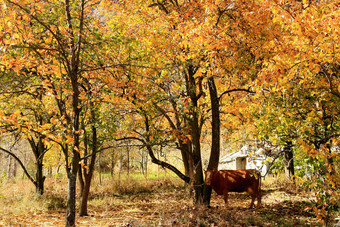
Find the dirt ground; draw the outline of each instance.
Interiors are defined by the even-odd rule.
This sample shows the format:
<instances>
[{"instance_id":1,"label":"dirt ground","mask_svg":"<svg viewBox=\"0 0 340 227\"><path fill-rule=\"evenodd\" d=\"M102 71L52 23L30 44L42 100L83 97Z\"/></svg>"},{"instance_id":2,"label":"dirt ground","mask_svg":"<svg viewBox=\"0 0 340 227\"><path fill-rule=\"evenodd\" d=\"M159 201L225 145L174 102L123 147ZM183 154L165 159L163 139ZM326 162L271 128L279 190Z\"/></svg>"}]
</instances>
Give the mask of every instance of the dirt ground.
<instances>
[{"instance_id":1,"label":"dirt ground","mask_svg":"<svg viewBox=\"0 0 340 227\"><path fill-rule=\"evenodd\" d=\"M199 207L194 207L187 189L177 186L171 186L169 187L157 187L151 190L141 191L137 193L125 194L112 193L108 188L102 187L92 192L88 207L89 216L76 218L77 226L322 226L317 220L313 211L306 208L314 198L309 193L301 192L297 190L287 190L287 187L275 188L263 188L262 207L258 209L248 209L250 202L250 198L247 194L239 193L230 193L228 207L224 206L223 198L213 193L211 201L211 208ZM8 210L4 207L0 208L0 226L64 226L65 209L63 196L59 191L57 195L51 188L47 190L44 200L43 208L39 209L33 206L38 206L35 202L36 198L29 199L25 197L14 199L8 201L2 197L2 206L6 206L5 201L7 201ZM28 206L15 209L11 203L26 203ZM333 221L335 217L339 217L339 213L333 212L329 219ZM334 222L329 225L334 226Z\"/></svg>"}]
</instances>

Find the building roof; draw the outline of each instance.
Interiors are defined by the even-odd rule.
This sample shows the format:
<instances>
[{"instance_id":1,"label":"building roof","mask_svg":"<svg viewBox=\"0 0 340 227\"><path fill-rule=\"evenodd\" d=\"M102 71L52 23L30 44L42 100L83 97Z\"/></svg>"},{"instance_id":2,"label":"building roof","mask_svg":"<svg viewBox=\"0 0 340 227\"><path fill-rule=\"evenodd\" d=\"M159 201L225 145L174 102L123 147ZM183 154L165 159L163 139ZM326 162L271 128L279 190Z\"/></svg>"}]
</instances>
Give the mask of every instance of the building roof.
<instances>
[{"instance_id":1,"label":"building roof","mask_svg":"<svg viewBox=\"0 0 340 227\"><path fill-rule=\"evenodd\" d=\"M255 153L257 158L255 159L265 159L263 152L264 149L261 148L255 151L253 151L252 147L247 146L249 145L244 145L239 151L227 154L219 159L221 164L231 162L237 159L238 158L244 158L248 157L251 152L253 152Z\"/></svg>"}]
</instances>

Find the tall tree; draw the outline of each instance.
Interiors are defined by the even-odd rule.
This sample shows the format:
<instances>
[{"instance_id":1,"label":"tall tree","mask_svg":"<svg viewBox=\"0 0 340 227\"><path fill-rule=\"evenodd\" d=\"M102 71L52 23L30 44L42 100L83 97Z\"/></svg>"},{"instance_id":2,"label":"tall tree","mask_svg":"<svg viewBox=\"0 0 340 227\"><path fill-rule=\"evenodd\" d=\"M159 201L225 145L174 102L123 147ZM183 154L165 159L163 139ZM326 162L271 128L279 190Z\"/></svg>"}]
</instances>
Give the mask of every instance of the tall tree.
<instances>
[{"instance_id":1,"label":"tall tree","mask_svg":"<svg viewBox=\"0 0 340 227\"><path fill-rule=\"evenodd\" d=\"M84 109L87 104L87 92L83 85L92 78L97 78L104 75L96 72L102 71L108 66L103 64L106 55L98 53L108 53L105 48L105 42L101 42L97 39L102 36L97 28L101 27L100 15L95 15L98 2L81 0L77 1L68 0L47 2L43 1L17 1L5 0L3 5L5 12L1 21L3 30L6 35L2 40L5 47L5 53L1 60L7 70L12 70L17 73L22 73L22 67L38 76L45 91L45 95L50 98L50 111L55 115L50 120L50 127L56 127L57 132L50 134L45 134L45 141L59 144L64 154L68 183L66 226L75 226L76 198L76 182L82 151L80 146L83 133L81 129L81 118L85 113Z\"/></svg>"},{"instance_id":2,"label":"tall tree","mask_svg":"<svg viewBox=\"0 0 340 227\"><path fill-rule=\"evenodd\" d=\"M263 53L258 49L263 39L261 28L268 32L269 27L266 23L270 17L265 17L269 11L256 11L263 5L254 3L250 8L242 0L234 3L202 1L165 1L149 2L129 1L122 4L118 3L110 5L115 15L111 21L118 21L123 27L121 35L133 40L131 44L134 48L129 50L129 58L133 64L127 70L133 71L127 77L129 86L133 87L132 91L124 93L134 100L138 108L143 104L143 111L157 111L167 120L163 123L168 124L181 151L186 171L186 175L190 177L195 193L194 202L201 202L203 198L203 176L201 150L202 130L208 117L209 107L206 85L216 83L221 93L230 95L233 91L248 91L259 70L259 60ZM213 156L210 168L217 168L217 161L219 156L218 135L214 140ZM217 123L219 108L215 103L212 112L214 116L213 131L218 134L219 123ZM260 15L265 20L259 24L253 19ZM212 99L218 99L215 93L211 93ZM153 89L145 91L144 87L152 87ZM155 118L149 116L148 123ZM253 12L261 12L255 16Z\"/></svg>"},{"instance_id":3,"label":"tall tree","mask_svg":"<svg viewBox=\"0 0 340 227\"><path fill-rule=\"evenodd\" d=\"M317 163L324 167L323 174L329 184L319 183L317 188L330 192L336 188L336 181L338 177L331 157L335 157L333 146L339 142L339 121L338 117L339 95L338 89L339 85L339 39L338 32L340 24L336 21L339 16L338 4L333 1L286 1L273 4L273 13L272 22L280 33L265 47L272 54L263 60L263 67L258 78L258 83L264 91L268 89L275 95L282 96L287 101L278 106L281 113L286 112L293 120L284 118L292 127L297 126L296 134L297 138L294 145L308 154L312 164ZM319 204L323 210L328 203L323 198L319 200L324 204Z\"/></svg>"},{"instance_id":4,"label":"tall tree","mask_svg":"<svg viewBox=\"0 0 340 227\"><path fill-rule=\"evenodd\" d=\"M7 153L13 157L20 165L23 168L24 172L36 187L36 192L43 195L44 189L44 183L45 177L43 174L43 160L46 153L49 149L49 147L44 140L45 136L41 132L45 130L49 121L52 117L50 113L46 109L46 105L43 103L47 101L43 96L44 91L40 85L40 81L33 75L20 72L19 76L12 71L4 71L1 76L0 101L2 118L1 119L1 132L9 135L13 135L14 143L24 140L27 140L30 146L35 159L36 170L35 177L31 176L27 170L27 166L25 166L23 161L10 149L1 148L2 151Z\"/></svg>"}]
</instances>

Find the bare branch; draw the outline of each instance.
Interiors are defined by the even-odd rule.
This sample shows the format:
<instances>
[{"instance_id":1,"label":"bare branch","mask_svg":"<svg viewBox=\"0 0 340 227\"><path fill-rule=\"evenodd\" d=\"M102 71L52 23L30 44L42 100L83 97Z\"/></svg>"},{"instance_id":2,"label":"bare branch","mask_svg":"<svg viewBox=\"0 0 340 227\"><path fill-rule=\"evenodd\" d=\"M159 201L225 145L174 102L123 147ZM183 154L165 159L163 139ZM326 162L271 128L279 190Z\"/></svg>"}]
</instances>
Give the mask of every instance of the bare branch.
<instances>
[{"instance_id":1,"label":"bare branch","mask_svg":"<svg viewBox=\"0 0 340 227\"><path fill-rule=\"evenodd\" d=\"M233 89L225 91L222 93L221 94L218 99L220 100L223 96L223 95L228 94L234 92L240 91L247 92L253 94L257 93L255 92L250 90L250 88L246 89Z\"/></svg>"},{"instance_id":2,"label":"bare branch","mask_svg":"<svg viewBox=\"0 0 340 227\"><path fill-rule=\"evenodd\" d=\"M37 183L35 179L29 174L26 168L22 162L15 154L8 150L1 147L0 146L0 150L8 154L14 158L19 164L22 168L25 174L34 185L38 184Z\"/></svg>"}]
</instances>

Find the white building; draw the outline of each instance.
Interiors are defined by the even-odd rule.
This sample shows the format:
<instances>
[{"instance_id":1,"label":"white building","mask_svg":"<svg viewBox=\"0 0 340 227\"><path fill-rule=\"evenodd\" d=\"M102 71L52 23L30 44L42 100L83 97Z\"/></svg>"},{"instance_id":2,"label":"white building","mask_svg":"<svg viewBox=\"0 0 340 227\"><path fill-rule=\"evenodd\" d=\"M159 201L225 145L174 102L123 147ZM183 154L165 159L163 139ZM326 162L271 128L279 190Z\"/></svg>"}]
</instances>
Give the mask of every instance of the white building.
<instances>
[{"instance_id":1,"label":"white building","mask_svg":"<svg viewBox=\"0 0 340 227\"><path fill-rule=\"evenodd\" d=\"M221 158L220 157L219 166L219 170L225 169L227 170L250 169L256 169L260 171L262 176L264 176L267 174L269 167L268 158L265 154L265 150L261 148L256 150L253 148L249 146L245 145L239 151L232 153L226 155Z\"/></svg>"}]
</instances>

